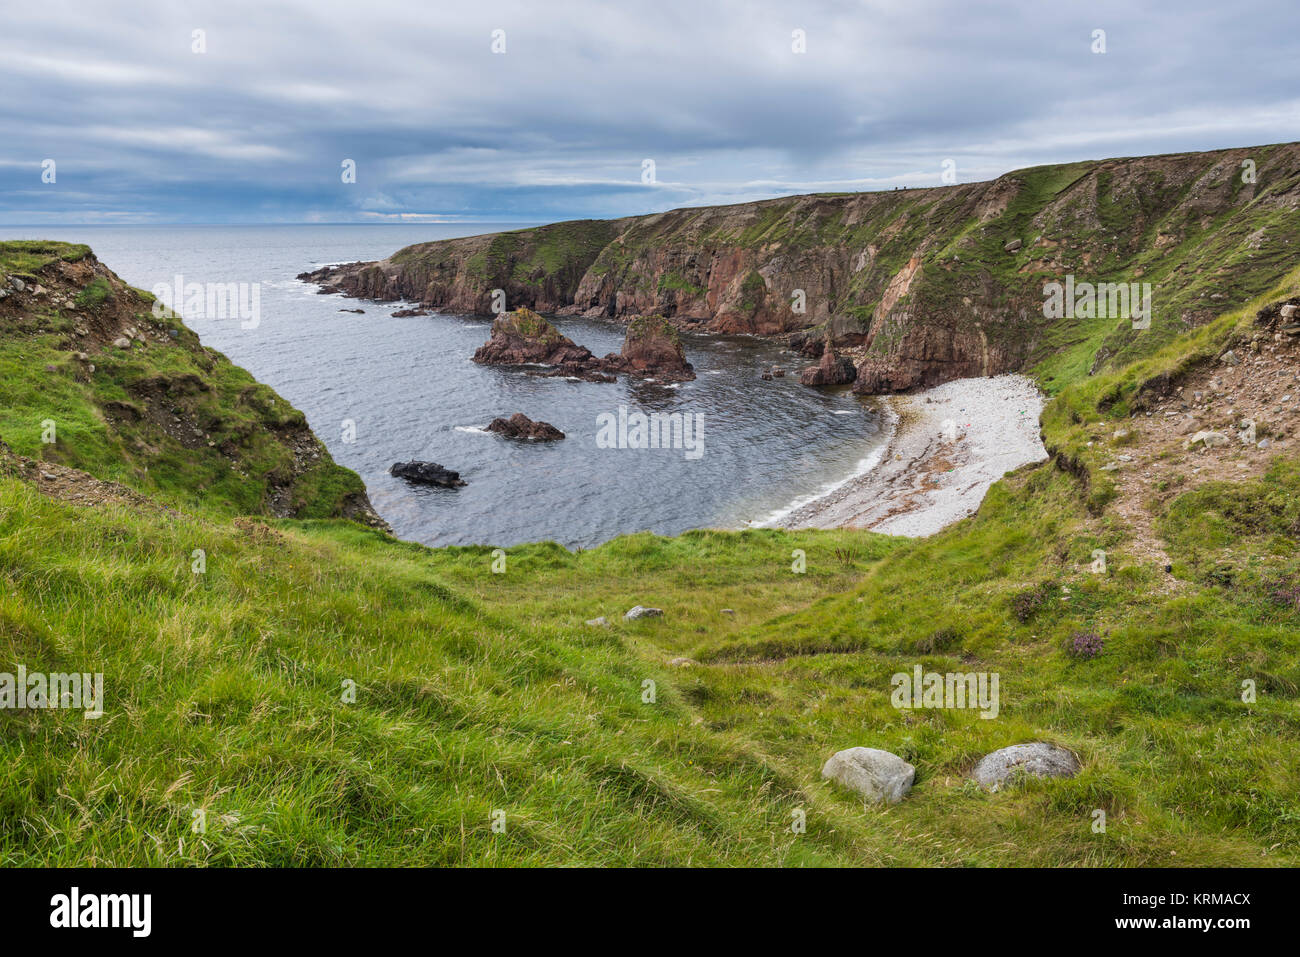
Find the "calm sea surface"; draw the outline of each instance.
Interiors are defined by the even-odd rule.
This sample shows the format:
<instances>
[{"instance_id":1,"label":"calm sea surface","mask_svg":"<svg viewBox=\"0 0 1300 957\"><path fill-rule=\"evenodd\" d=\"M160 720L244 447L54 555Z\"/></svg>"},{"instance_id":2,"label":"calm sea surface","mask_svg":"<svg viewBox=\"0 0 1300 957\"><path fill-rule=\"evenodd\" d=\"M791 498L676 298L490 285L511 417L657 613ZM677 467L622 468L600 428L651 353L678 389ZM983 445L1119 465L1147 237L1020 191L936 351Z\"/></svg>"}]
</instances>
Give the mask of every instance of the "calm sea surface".
<instances>
[{"instance_id":1,"label":"calm sea surface","mask_svg":"<svg viewBox=\"0 0 1300 957\"><path fill-rule=\"evenodd\" d=\"M857 473L874 450L879 420L869 404L845 392L827 393L799 386L796 371L808 361L771 342L745 337L686 336L685 348L698 379L671 387L625 381L612 384L576 382L475 365L469 357L490 335L487 319L452 315L391 318L399 306L319 295L294 275L322 264L379 259L410 243L508 228L497 225L300 226L128 226L0 228L2 238L47 238L89 243L105 264L138 288L183 282L261 283L261 320L249 330L235 320L185 318L208 346L220 350L301 409L336 459L363 476L375 506L401 537L429 544L508 544L551 539L570 547L595 545L623 533L645 530L672 535L696 527L739 527L765 520ZM597 417L622 407L645 412L702 413L704 455L689 460L682 450L598 449ZM515 443L481 431L492 418L517 412L552 423L568 434L566 440L548 444ZM469 485L457 490L415 487L386 474L392 462L425 459L459 471ZM624 333L621 323L570 318L555 322L564 334L599 355L619 350ZM787 369L787 378L764 382L758 376L772 364ZM343 441L348 420L355 424L355 440Z\"/></svg>"}]
</instances>

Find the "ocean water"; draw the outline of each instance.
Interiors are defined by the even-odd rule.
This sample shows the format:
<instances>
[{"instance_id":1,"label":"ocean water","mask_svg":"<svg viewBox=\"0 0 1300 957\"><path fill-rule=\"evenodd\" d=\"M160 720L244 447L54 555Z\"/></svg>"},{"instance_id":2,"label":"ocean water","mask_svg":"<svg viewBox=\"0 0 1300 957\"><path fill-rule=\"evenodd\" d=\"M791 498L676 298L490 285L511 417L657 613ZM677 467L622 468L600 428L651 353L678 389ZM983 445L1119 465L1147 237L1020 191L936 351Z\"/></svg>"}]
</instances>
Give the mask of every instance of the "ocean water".
<instances>
[{"instance_id":1,"label":"ocean water","mask_svg":"<svg viewBox=\"0 0 1300 957\"><path fill-rule=\"evenodd\" d=\"M410 243L510 228L506 225L410 225L3 227L2 238L44 238L89 243L103 263L140 289L183 282L260 284L260 320L253 329L236 319L185 317L206 345L224 353L301 409L337 461L362 475L375 506L400 537L432 545L475 544L507 546L527 541L555 540L569 547L588 547L641 529L668 535L699 527L735 528L762 523L868 467L881 438L880 420L871 403L845 392L824 392L799 386L796 372L809 361L772 342L749 337L685 335L685 350L699 377L693 382L664 386L621 379L615 384L577 382L474 364L470 357L489 337L488 319L453 315L392 318L401 305L323 296L293 277L323 264L378 259ZM599 416L636 411L702 415L702 455L688 458L685 449L598 448ZM518 412L552 423L568 435L555 443L517 443L481 430L492 418ZM557 319L561 332L598 355L619 350L625 327L611 320ZM387 473L394 461L430 460L460 472L468 486L454 490L413 486ZM787 378L762 381L759 374L773 364L787 369Z\"/></svg>"}]
</instances>

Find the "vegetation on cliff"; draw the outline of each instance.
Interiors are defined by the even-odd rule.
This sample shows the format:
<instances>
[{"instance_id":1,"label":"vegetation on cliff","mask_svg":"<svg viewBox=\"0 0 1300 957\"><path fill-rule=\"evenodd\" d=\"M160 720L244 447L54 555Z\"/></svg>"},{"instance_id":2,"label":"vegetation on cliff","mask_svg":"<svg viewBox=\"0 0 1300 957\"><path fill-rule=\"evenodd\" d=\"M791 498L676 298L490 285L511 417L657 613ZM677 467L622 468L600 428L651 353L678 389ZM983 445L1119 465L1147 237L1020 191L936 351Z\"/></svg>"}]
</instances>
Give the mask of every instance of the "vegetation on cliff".
<instances>
[{"instance_id":1,"label":"vegetation on cliff","mask_svg":"<svg viewBox=\"0 0 1300 957\"><path fill-rule=\"evenodd\" d=\"M0 301L0 355L6 356L0 434L26 454L75 465L175 506L164 512L123 495L80 506L6 454L0 473L0 634L6 659L37 671L103 671L107 714L0 711L0 855L11 864L443 864L1290 865L1300 864L1300 718L1300 530L1295 523L1300 477L1292 447L1270 455L1266 471L1154 494L1146 506L1165 538L1172 574L1138 551L1132 524L1114 510L1101 437L1144 422L1158 397L1258 339L1257 309L1300 292L1300 271L1270 283L1233 272L1220 312L1125 363L1117 351L1091 376L1111 331L1084 323L1037 367L1054 396L1042 418L1052 460L1021 469L993 487L978 514L929 539L907 540L854 532L698 531L671 540L640 533L576 554L548 542L507 549L502 574L490 548L424 549L348 521L233 517L266 498L126 439L109 402L131 402L146 357L159 375L184 371L237 407L257 395L173 318L139 351L100 346L87 383L66 348L65 309ZM935 672L999 672L1003 697L998 721L961 709L899 710L890 705L890 676L918 665ZM917 766L916 787L901 805L873 809L819 778L831 752L857 744L889 749ZM967 774L983 753L1025 740L1049 740L1075 751L1084 767L1075 779L1025 782L993 795L974 787ZM255 432L293 416L267 399L248 406ZM1106 635L1102 654L1084 661L1065 649L1077 632ZM35 425L54 406L63 446L42 446ZM633 604L654 604L664 617L622 620ZM762 239L780 243L782 218L773 213ZM1088 568L1098 548L1109 555L1104 574ZM194 573L193 550L206 550L206 572ZM895 209L916 200L883 194Z\"/></svg>"},{"instance_id":2,"label":"vegetation on cliff","mask_svg":"<svg viewBox=\"0 0 1300 957\"><path fill-rule=\"evenodd\" d=\"M1117 371L1273 286L1293 266L1300 230L1300 143L1066 164L1013 171L993 181L872 193L798 196L725 207L690 208L612 221L587 221L410 246L383 262L335 270L326 285L354 295L416 298L431 306L487 313L492 288L502 288L511 307L621 317L654 314L717 331L774 335L804 332L799 343L820 343L828 329L837 347L860 347L857 390L870 393L908 389L963 376L1032 370L1053 393L1086 373ZM1150 327L1134 330L1131 316L1087 309L1052 318L1044 316L1044 284L1067 279L1090 284L1150 284Z\"/></svg>"}]
</instances>

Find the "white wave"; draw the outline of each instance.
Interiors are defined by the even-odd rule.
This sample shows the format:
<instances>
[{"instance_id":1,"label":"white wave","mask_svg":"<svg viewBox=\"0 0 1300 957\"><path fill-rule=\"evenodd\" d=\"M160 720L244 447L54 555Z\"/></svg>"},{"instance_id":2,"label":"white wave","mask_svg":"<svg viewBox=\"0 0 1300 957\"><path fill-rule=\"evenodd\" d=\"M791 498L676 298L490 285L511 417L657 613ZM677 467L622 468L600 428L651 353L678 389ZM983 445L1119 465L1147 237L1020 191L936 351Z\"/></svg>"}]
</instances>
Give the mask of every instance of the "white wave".
<instances>
[{"instance_id":1,"label":"white wave","mask_svg":"<svg viewBox=\"0 0 1300 957\"><path fill-rule=\"evenodd\" d=\"M749 523L749 527L772 527L786 517L804 506L833 493L845 485L875 469L879 465L889 448L898 417L891 410L883 409L888 418L885 430L879 437L879 443L863 458L857 463L853 471L848 476L827 483L815 491L797 498L792 502L773 511L761 519Z\"/></svg>"},{"instance_id":2,"label":"white wave","mask_svg":"<svg viewBox=\"0 0 1300 957\"><path fill-rule=\"evenodd\" d=\"M482 434L486 435L490 434L485 427L469 426L455 426L454 429L456 431L469 433Z\"/></svg>"}]
</instances>

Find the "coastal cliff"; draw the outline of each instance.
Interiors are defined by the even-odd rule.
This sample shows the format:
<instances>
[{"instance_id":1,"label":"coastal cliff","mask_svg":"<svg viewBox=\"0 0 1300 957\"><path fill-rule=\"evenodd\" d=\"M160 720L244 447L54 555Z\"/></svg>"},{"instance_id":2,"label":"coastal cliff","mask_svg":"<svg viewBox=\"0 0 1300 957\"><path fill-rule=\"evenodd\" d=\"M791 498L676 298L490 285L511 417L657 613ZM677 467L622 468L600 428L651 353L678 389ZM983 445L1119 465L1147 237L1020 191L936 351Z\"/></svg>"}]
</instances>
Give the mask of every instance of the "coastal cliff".
<instances>
[{"instance_id":1,"label":"coastal cliff","mask_svg":"<svg viewBox=\"0 0 1300 957\"><path fill-rule=\"evenodd\" d=\"M387 527L371 506L364 484L355 473L336 464L301 412L217 351L205 347L175 312L155 308L154 297L125 283L86 246L44 241L0 242L0 362L7 371L0 420L0 436L14 452L40 464L56 486L62 470L81 470L176 506L210 508L226 514L303 518L346 517L377 528Z\"/></svg>"},{"instance_id":2,"label":"coastal cliff","mask_svg":"<svg viewBox=\"0 0 1300 957\"><path fill-rule=\"evenodd\" d=\"M787 337L793 346L817 358L826 340L851 354L857 367L855 390L866 394L904 391L961 377L1017 371L1084 341L1092 369L1118 368L1267 289L1292 265L1300 242L1300 144L1291 144L1035 167L974 184L853 194L814 194L729 206L684 209L613 220L586 220L409 246L382 261L330 267L301 275L327 292L387 301L410 300L429 308L480 314L491 312L493 289L503 290L508 308L523 306L545 313L620 319L659 313L681 328ZM1087 315L1044 319L1044 284L1071 276L1081 283L1151 283L1151 327L1135 330L1125 316Z\"/></svg>"}]
</instances>

